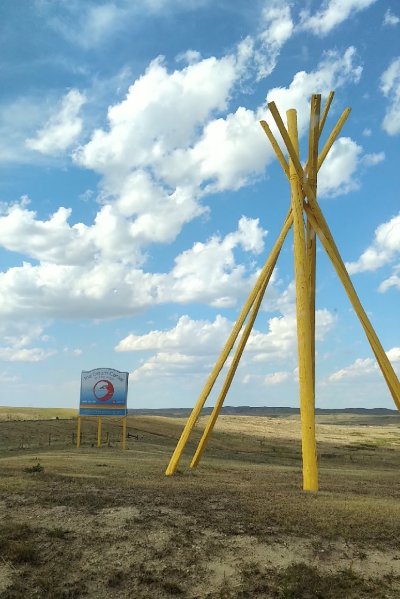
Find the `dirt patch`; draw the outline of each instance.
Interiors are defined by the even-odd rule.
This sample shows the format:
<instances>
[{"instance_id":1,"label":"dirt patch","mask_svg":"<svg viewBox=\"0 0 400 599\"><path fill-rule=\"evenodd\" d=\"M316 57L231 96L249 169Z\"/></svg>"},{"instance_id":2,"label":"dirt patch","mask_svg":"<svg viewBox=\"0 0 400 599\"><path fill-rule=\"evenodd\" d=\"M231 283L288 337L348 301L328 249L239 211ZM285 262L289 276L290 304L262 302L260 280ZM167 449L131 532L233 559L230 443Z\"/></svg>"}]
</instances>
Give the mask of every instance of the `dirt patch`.
<instances>
[{"instance_id":1,"label":"dirt patch","mask_svg":"<svg viewBox=\"0 0 400 599\"><path fill-rule=\"evenodd\" d=\"M125 452L108 448L33 452L20 451L0 458L0 593L1 599L44 598L49 599L96 598L162 599L179 596L190 599L305 598L390 599L400 596L400 557L398 547L400 523L398 455L378 448L367 469L362 449L355 456L355 467L349 463L347 454L338 454L338 465L321 466L321 493L309 495L300 491L301 473L292 439L280 438L276 453L253 439L243 443L240 435L229 433L216 438L216 447L207 456L201 469L187 473L183 468L173 477L165 477L163 472L173 444L161 436L161 422L157 420L154 436L147 427L135 450ZM43 468L31 468L39 462Z\"/></svg>"}]
</instances>

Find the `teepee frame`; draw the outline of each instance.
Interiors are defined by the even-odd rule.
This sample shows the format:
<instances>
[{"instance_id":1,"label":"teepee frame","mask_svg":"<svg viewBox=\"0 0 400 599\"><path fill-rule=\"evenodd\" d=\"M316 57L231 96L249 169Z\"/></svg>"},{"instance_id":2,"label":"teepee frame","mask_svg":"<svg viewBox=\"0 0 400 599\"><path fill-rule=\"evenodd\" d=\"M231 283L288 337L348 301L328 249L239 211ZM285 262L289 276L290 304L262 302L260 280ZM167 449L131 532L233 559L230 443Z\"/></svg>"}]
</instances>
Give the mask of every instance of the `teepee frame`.
<instances>
[{"instance_id":1,"label":"teepee frame","mask_svg":"<svg viewBox=\"0 0 400 599\"><path fill-rule=\"evenodd\" d=\"M400 383L357 295L316 197L317 185L317 174L350 113L351 108L346 108L330 134L320 154L318 154L318 143L335 93L330 91L321 116L321 94L313 94L311 100L308 153L308 158L305 168L300 165L296 109L287 110L287 129L274 102L269 102L268 107L288 152L288 162L266 121L260 122L290 183L291 193L291 205L280 234L254 286L188 419L166 470L165 475L174 474L186 444L217 378L227 359L242 329L242 333L222 387L190 465L192 469L198 465L221 409L253 326L284 241L289 230L293 225L294 235L294 254L300 402L303 469L303 490L308 491L318 491L318 474L315 429L315 288L316 266L316 235L320 240L334 267L365 332L397 408L400 410Z\"/></svg>"}]
</instances>

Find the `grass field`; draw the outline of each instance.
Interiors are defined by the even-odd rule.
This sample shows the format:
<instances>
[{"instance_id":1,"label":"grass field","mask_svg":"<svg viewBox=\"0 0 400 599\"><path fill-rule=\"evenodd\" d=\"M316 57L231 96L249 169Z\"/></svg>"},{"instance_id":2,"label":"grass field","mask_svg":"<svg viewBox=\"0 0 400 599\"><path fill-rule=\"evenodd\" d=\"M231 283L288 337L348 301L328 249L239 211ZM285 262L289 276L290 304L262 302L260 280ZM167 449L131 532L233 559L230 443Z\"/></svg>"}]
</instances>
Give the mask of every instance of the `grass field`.
<instances>
[{"instance_id":1,"label":"grass field","mask_svg":"<svg viewBox=\"0 0 400 599\"><path fill-rule=\"evenodd\" d=\"M77 410L66 408L40 408L8 407L0 406L0 421L7 420L37 420L60 419L70 419L76 416Z\"/></svg>"},{"instance_id":2,"label":"grass field","mask_svg":"<svg viewBox=\"0 0 400 599\"><path fill-rule=\"evenodd\" d=\"M195 472L187 469L202 423L201 419L175 477L162 475L185 420L159 417L128 417L128 451L119 449L120 421L103 421L103 447L96 448L96 421L84 420L81 450L74 448L75 420L3 420L0 424L0 595L2 599L39 597L48 599L85 597L94 598L230 598L323 599L396 598L400 596L400 419L396 416L323 415L318 417L318 442L321 492L307 495L301 491L300 424L297 416L275 417L221 416L200 467Z\"/></svg>"}]
</instances>

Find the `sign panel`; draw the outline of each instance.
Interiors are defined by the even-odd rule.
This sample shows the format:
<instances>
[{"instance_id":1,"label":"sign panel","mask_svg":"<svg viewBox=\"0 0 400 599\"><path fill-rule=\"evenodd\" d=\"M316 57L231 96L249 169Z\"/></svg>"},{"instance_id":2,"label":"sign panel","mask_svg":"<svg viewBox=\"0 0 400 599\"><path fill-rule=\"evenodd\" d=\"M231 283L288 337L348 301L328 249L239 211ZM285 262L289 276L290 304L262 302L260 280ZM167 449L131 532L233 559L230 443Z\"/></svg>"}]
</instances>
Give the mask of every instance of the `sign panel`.
<instances>
[{"instance_id":1,"label":"sign panel","mask_svg":"<svg viewBox=\"0 0 400 599\"><path fill-rule=\"evenodd\" d=\"M127 408L128 373L108 368L100 368L87 371L82 371L81 378L81 386L79 416L127 416Z\"/></svg>"}]
</instances>

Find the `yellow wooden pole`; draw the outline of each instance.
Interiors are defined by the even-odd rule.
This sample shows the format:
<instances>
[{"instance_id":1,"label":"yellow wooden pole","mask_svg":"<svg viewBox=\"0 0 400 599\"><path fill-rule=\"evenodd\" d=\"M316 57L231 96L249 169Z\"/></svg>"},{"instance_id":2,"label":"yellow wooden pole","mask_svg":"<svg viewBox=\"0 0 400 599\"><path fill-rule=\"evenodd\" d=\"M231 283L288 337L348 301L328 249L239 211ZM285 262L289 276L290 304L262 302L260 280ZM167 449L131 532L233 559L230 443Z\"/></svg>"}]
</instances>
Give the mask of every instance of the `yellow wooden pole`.
<instances>
[{"instance_id":1,"label":"yellow wooden pole","mask_svg":"<svg viewBox=\"0 0 400 599\"><path fill-rule=\"evenodd\" d=\"M319 125L319 136L320 136L325 125L326 119L332 102L334 97L334 91L330 91L327 98L321 117Z\"/></svg>"},{"instance_id":2,"label":"yellow wooden pole","mask_svg":"<svg viewBox=\"0 0 400 599\"><path fill-rule=\"evenodd\" d=\"M304 172L290 138L277 109L274 103L270 103L269 107L284 141L298 177L303 183L303 189L308 199L308 206L306 203L307 214L326 252L330 258L337 273L345 289L355 311L363 327L396 405L400 410L400 383L386 354L361 304L330 231L329 227L317 202L314 192L304 177ZM315 218L311 219L310 214Z\"/></svg>"},{"instance_id":3,"label":"yellow wooden pole","mask_svg":"<svg viewBox=\"0 0 400 599\"><path fill-rule=\"evenodd\" d=\"M302 439L303 473L303 489L307 491L318 491L318 476L315 431L315 403L312 373L311 328L309 302L309 289L307 277L307 270L303 212L303 202L300 182L291 159L289 165L294 237L294 251L296 294L297 333L298 347L299 383ZM289 135L297 156L298 151L297 115L295 110L291 109L287 113Z\"/></svg>"},{"instance_id":4,"label":"yellow wooden pole","mask_svg":"<svg viewBox=\"0 0 400 599\"><path fill-rule=\"evenodd\" d=\"M269 140L284 171L289 179L289 166L282 152L280 147L273 134L269 126L266 121L262 120L261 119L260 123Z\"/></svg>"},{"instance_id":5,"label":"yellow wooden pole","mask_svg":"<svg viewBox=\"0 0 400 599\"><path fill-rule=\"evenodd\" d=\"M237 338L245 320L260 290L270 268L270 264L274 261L273 251L280 251L280 248L276 242L273 250L265 264L253 289L249 295L247 300L217 361L188 419L165 472L168 477L175 472L185 446L200 414L202 409L225 362ZM289 222L289 228L294 220L290 210L285 220Z\"/></svg>"},{"instance_id":6,"label":"yellow wooden pole","mask_svg":"<svg viewBox=\"0 0 400 599\"><path fill-rule=\"evenodd\" d=\"M311 336L312 374L314 394L315 396L315 315L316 273L316 242L315 233L308 218L307 217L306 230L306 256L307 276L309 292L309 308L310 314ZM308 181L316 194L317 182L318 154L318 141L320 133L319 123L321 96L316 94L311 97L308 159L307 163L308 167Z\"/></svg>"},{"instance_id":7,"label":"yellow wooden pole","mask_svg":"<svg viewBox=\"0 0 400 599\"><path fill-rule=\"evenodd\" d=\"M208 420L202 436L190 465L191 469L198 466L216 422L237 367L239 361L252 326L251 324L246 337L247 326L240 340L240 344L238 348L217 401L211 414ZM329 96L324 108L323 115L323 122L318 124L318 120L314 115L309 118L314 125L313 140L310 145L316 144L315 148L311 154L309 151L309 160L306 166L305 171L308 167L308 163L312 160L312 176L316 178L315 169L320 168L328 152L324 151L320 160L318 162L318 146L316 142L317 135L315 130L318 130L318 137L321 135L326 118L334 93L330 92ZM264 121L259 121L270 142L285 173L289 177L289 166L268 124ZM342 128L350 110L348 108L339 120L325 145L324 150L329 149ZM310 284L310 297L314 298L313 303L314 309L310 309L310 316L312 324L312 330L315 331L315 275L311 278L312 274L309 274ZM313 349L312 351L313 359L313 371L314 391L315 389L315 332L312 334ZM309 230L307 239L315 238L315 233L307 222L307 225ZM314 253L313 260L315 264L315 251L316 245L314 241L309 251ZM258 313L253 308L252 316ZM314 268L310 267L310 273L315 270L315 265Z\"/></svg>"},{"instance_id":8,"label":"yellow wooden pole","mask_svg":"<svg viewBox=\"0 0 400 599\"><path fill-rule=\"evenodd\" d=\"M262 295L257 297L258 309L254 304L251 317L242 336L238 347L217 401L210 416L191 463L189 467L193 468L197 466L205 449L219 414L233 378L249 335L259 308L259 301L262 302ZM326 118L333 98L334 92L330 92L323 113L323 121L318 124L318 118L315 117L315 110L311 117L311 121L313 128L313 139L311 148L315 142L315 149L313 149L313 154L309 153L309 161L312 161L312 174L316 179L316 175L318 152L317 137L321 135ZM264 121L259 121L270 142L285 173L289 177L289 166L268 124ZM342 116L328 140L326 146L329 149L344 123L345 119L342 114ZM314 275L314 284L311 280L311 286L310 295L314 297L313 305L315 306L315 274ZM315 330L315 307L314 311L310 310L310 316L313 324L313 330ZM325 151L318 165L318 169L321 166L328 152ZM312 235L315 239L315 232L311 229L308 235L308 240ZM313 359L313 366L314 372L313 377L315 387L315 359ZM315 262L315 249L316 245L314 241L313 248L309 250L314 252L314 264ZM315 355L315 341L314 343L313 356ZM310 272L314 269L310 268Z\"/></svg>"},{"instance_id":9,"label":"yellow wooden pole","mask_svg":"<svg viewBox=\"0 0 400 599\"><path fill-rule=\"evenodd\" d=\"M350 107L345 109L332 130L322 150L320 155L318 157L318 171L326 157L334 142L338 136L341 130L351 111Z\"/></svg>"},{"instance_id":10,"label":"yellow wooden pole","mask_svg":"<svg viewBox=\"0 0 400 599\"><path fill-rule=\"evenodd\" d=\"M250 320L242 336L234 358L215 406L210 416L190 466L193 468L197 466L208 442L209 437L214 427L233 378L259 308L254 306ZM265 121L260 121L261 125L269 139L269 140L286 175L289 177L289 166L273 134L268 125ZM322 131L334 93L330 92L329 96L324 108L323 115L323 121L320 125L314 113L312 117L313 126L314 130L313 135L313 139L317 140ZM330 147L345 121L342 117L328 141L326 146ZM313 175L317 167L317 144L313 155L309 158L313 160ZM319 165L320 166L327 155L327 150L323 155ZM309 314L315 324L315 312ZM262 295L260 296L260 303L262 300ZM315 232L312 233L315 238ZM313 379L315 382L315 373Z\"/></svg>"},{"instance_id":11,"label":"yellow wooden pole","mask_svg":"<svg viewBox=\"0 0 400 599\"><path fill-rule=\"evenodd\" d=\"M101 446L101 440L102 424L101 417L98 417L98 421L97 436L97 447L100 448Z\"/></svg>"},{"instance_id":12,"label":"yellow wooden pole","mask_svg":"<svg viewBox=\"0 0 400 599\"><path fill-rule=\"evenodd\" d=\"M125 450L126 448L126 440L127 422L127 416L124 416L122 420L122 449Z\"/></svg>"},{"instance_id":13,"label":"yellow wooden pole","mask_svg":"<svg viewBox=\"0 0 400 599\"><path fill-rule=\"evenodd\" d=\"M80 448L81 440L81 416L78 416L77 421L77 436L76 447L79 448Z\"/></svg>"},{"instance_id":14,"label":"yellow wooden pole","mask_svg":"<svg viewBox=\"0 0 400 599\"><path fill-rule=\"evenodd\" d=\"M214 427L235 374L240 360L257 315L269 281L276 264L283 243L292 223L292 219L287 219L284 224L281 232L272 251L273 258L270 262L270 267L265 279L252 308L251 314L240 339L238 346L217 400L203 433L191 463L189 467L196 468L202 456Z\"/></svg>"},{"instance_id":15,"label":"yellow wooden pole","mask_svg":"<svg viewBox=\"0 0 400 599\"><path fill-rule=\"evenodd\" d=\"M364 330L387 384L396 406L400 411L400 383L386 354L366 313L358 297L335 243L326 229L322 224L318 213L318 218L313 206L309 203L305 208L308 217L335 269L341 281Z\"/></svg>"}]
</instances>

